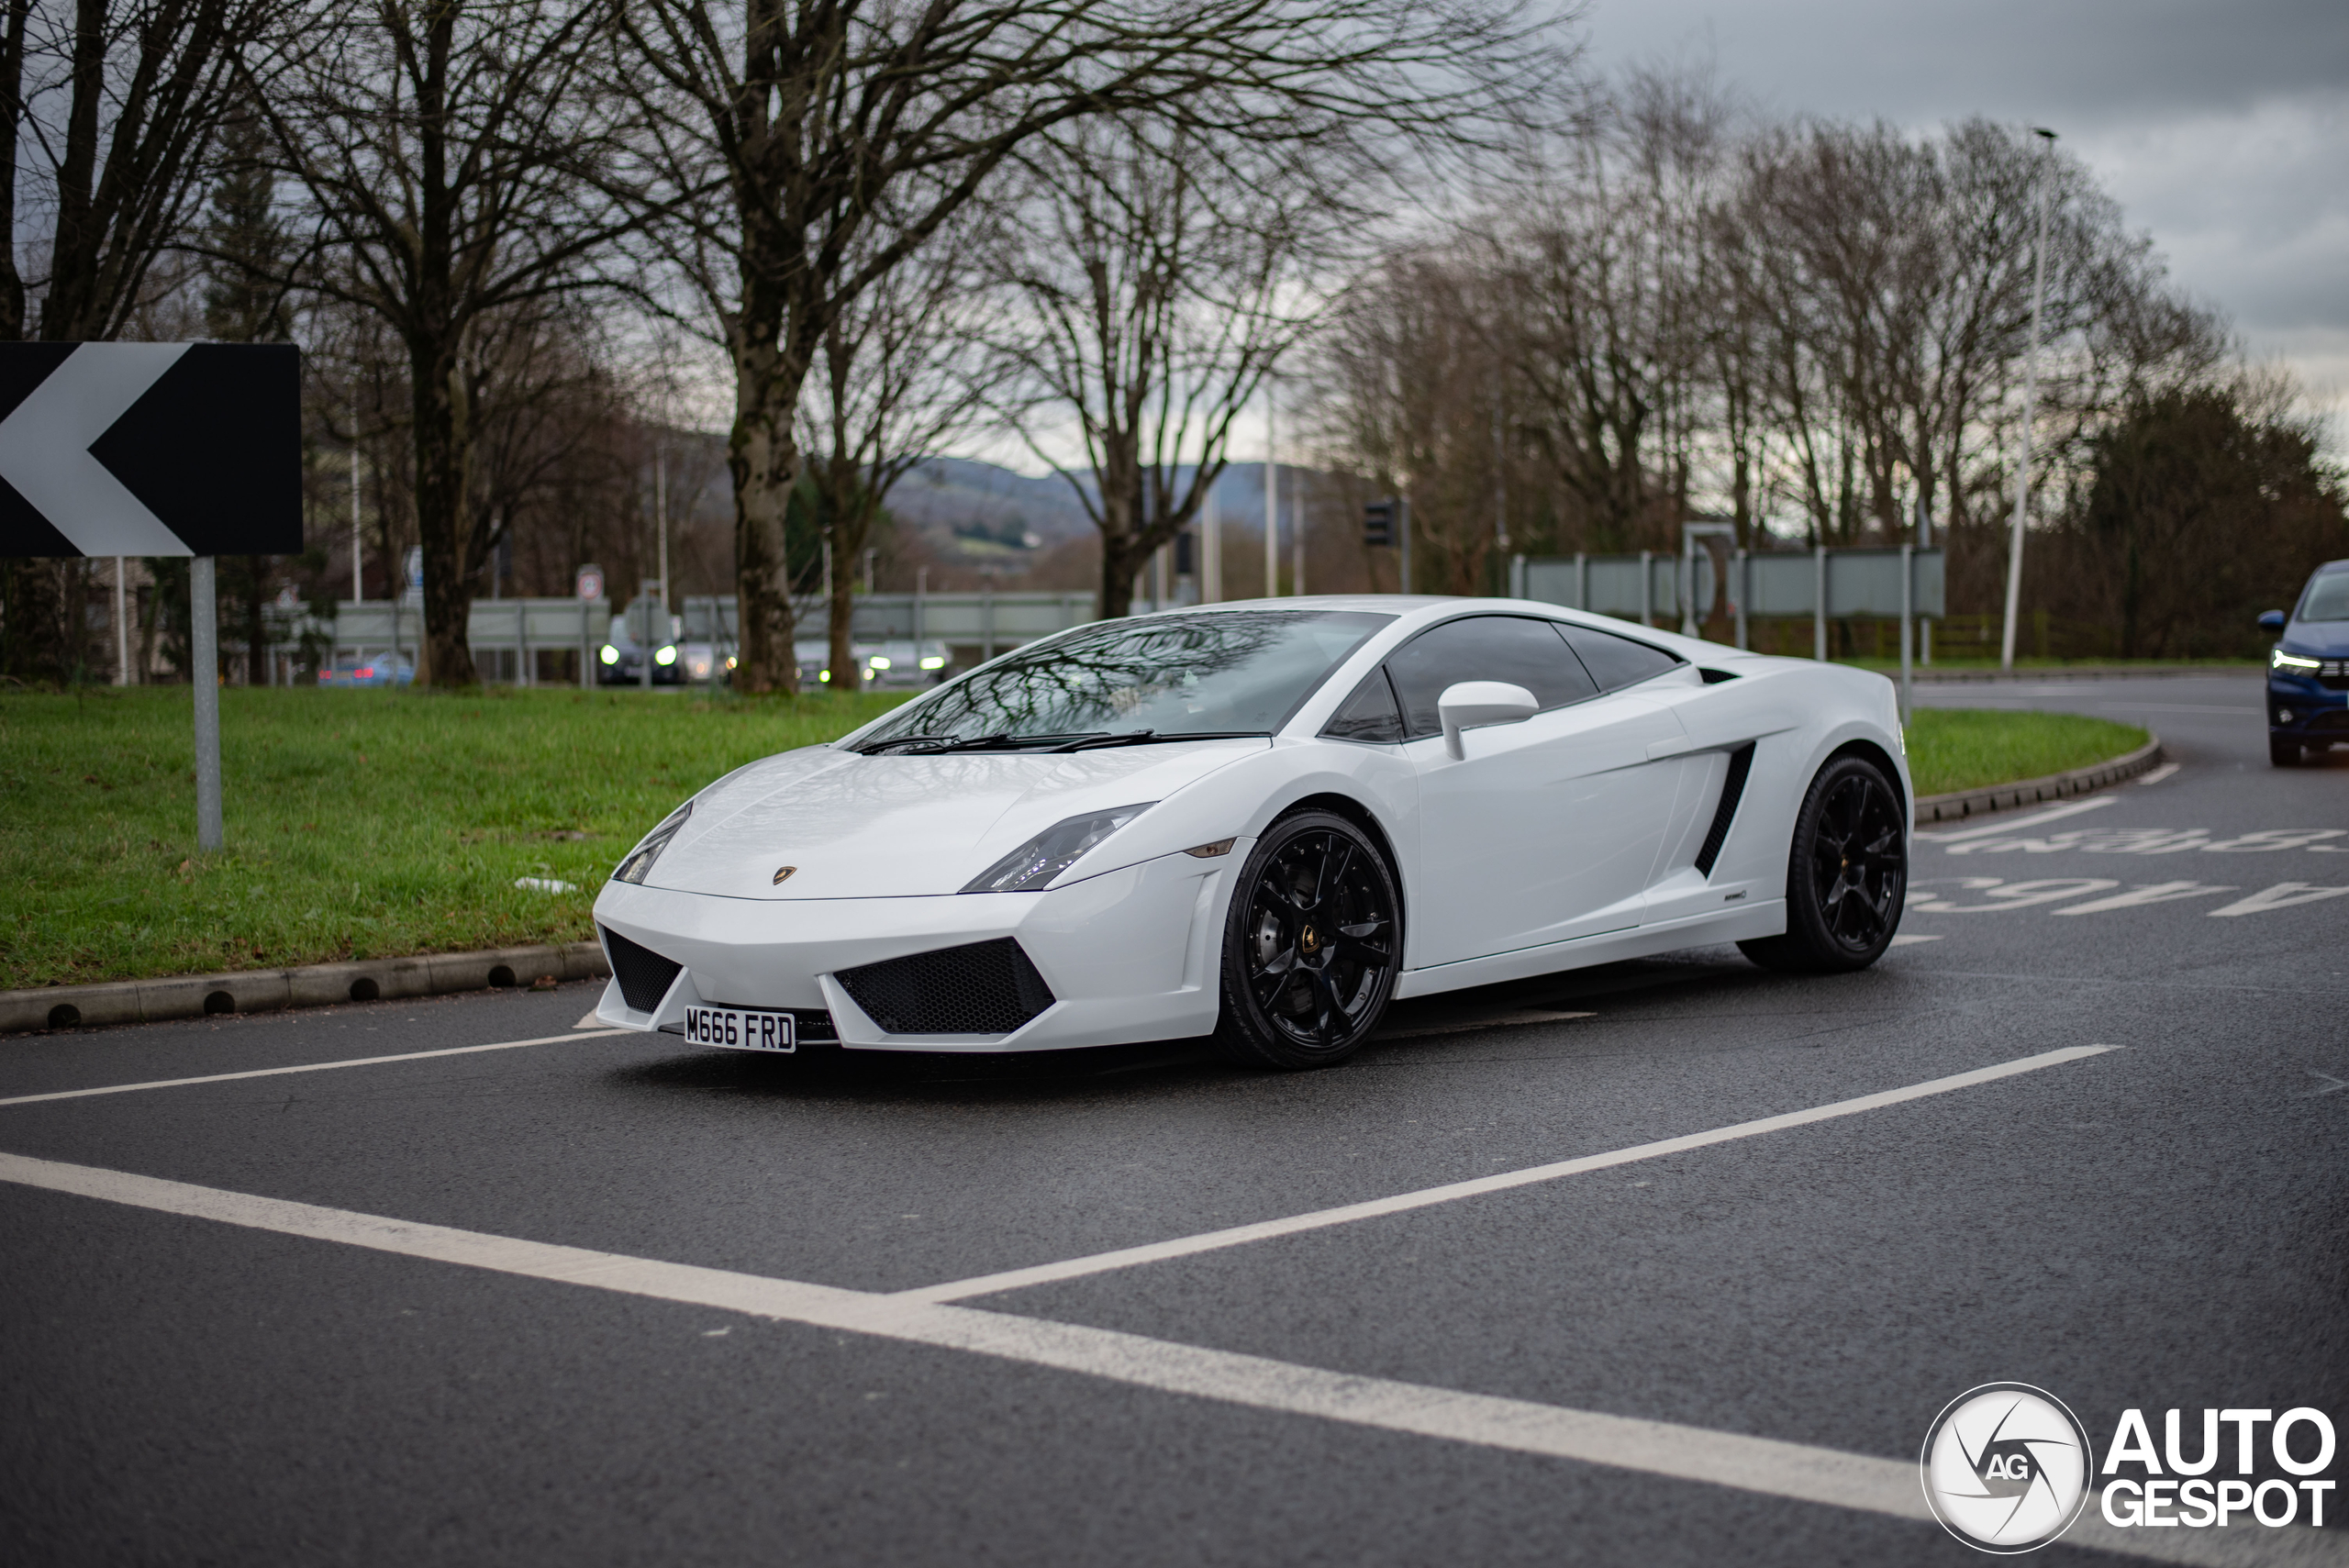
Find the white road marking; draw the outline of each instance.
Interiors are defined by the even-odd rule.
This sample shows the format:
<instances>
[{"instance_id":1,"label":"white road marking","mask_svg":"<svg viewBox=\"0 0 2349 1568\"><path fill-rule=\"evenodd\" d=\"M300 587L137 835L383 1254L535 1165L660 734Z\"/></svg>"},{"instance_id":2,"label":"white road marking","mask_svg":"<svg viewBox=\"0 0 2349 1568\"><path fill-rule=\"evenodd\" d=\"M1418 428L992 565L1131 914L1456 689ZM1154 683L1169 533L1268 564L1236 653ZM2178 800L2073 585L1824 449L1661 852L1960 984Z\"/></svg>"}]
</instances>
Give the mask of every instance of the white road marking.
<instances>
[{"instance_id":1,"label":"white road marking","mask_svg":"<svg viewBox=\"0 0 2349 1568\"><path fill-rule=\"evenodd\" d=\"M2208 885L2190 881L2175 881L2140 886L2122 893L2052 911L2054 915L2065 917L2092 914L2237 891L2236 887L2226 885Z\"/></svg>"},{"instance_id":2,"label":"white road marking","mask_svg":"<svg viewBox=\"0 0 2349 1568\"><path fill-rule=\"evenodd\" d=\"M2215 917L2238 917L2318 902L2349 895L2349 886L2319 886L2299 882L2284 882L2209 913Z\"/></svg>"},{"instance_id":3,"label":"white road marking","mask_svg":"<svg viewBox=\"0 0 2349 1568\"><path fill-rule=\"evenodd\" d=\"M1990 877L1937 878L1910 884L1903 908L1926 913L1998 912L2064 901L2120 887L2118 880L2102 878L2053 878L2008 883ZM1942 895L1920 891L1931 883L1954 883L1970 893L1978 893L1995 902L1980 904L1954 904Z\"/></svg>"},{"instance_id":4,"label":"white road marking","mask_svg":"<svg viewBox=\"0 0 2349 1568\"><path fill-rule=\"evenodd\" d=\"M1389 1041L1497 1028L1562 1021L1596 1017L1596 1012L1583 1011L1524 1010L1472 1021L1433 1026L1394 1032L1384 1032L1373 1038L1378 1041Z\"/></svg>"},{"instance_id":5,"label":"white road marking","mask_svg":"<svg viewBox=\"0 0 2349 1568\"><path fill-rule=\"evenodd\" d=\"M2164 763L2139 778L2136 783L2141 786L2150 786L2159 784L2179 772L2182 764L2174 762Z\"/></svg>"},{"instance_id":6,"label":"white road marking","mask_svg":"<svg viewBox=\"0 0 2349 1568\"><path fill-rule=\"evenodd\" d=\"M129 1207L508 1274L989 1356L1180 1396L1672 1478L1930 1524L1915 1463L1763 1438L1364 1376L1077 1325L462 1230L10 1154L0 1154L0 1180ZM2232 1539L2256 1545L2264 1562L2282 1549L2307 1562L2349 1562L2349 1551L2317 1530L2168 1540L2108 1526L2091 1507L2064 1539L2070 1544L2218 1568L2243 1560Z\"/></svg>"},{"instance_id":7,"label":"white road marking","mask_svg":"<svg viewBox=\"0 0 2349 1568\"><path fill-rule=\"evenodd\" d=\"M2326 1086L2314 1091L2305 1097L2319 1097L2349 1088L2349 1081L2344 1081L2313 1070L2303 1070L2311 1077L2321 1080Z\"/></svg>"},{"instance_id":8,"label":"white road marking","mask_svg":"<svg viewBox=\"0 0 2349 1568\"><path fill-rule=\"evenodd\" d=\"M596 1031L454 1048L313 1063L39 1094L0 1099L0 1106L14 1106L192 1085L495 1051L630 1032L614 1028Z\"/></svg>"},{"instance_id":9,"label":"white road marking","mask_svg":"<svg viewBox=\"0 0 2349 1568\"><path fill-rule=\"evenodd\" d=\"M1933 940L1942 940L1943 933L1933 934L1900 934L1894 937L1889 945L1895 947L1930 942Z\"/></svg>"},{"instance_id":10,"label":"white road marking","mask_svg":"<svg viewBox=\"0 0 2349 1568\"><path fill-rule=\"evenodd\" d=\"M1128 1268L1404 1212L1809 1125L1962 1089L2095 1056L2120 1048L2102 1044L2067 1048L1896 1089L1679 1137L1303 1214L897 1293L897 1299L925 1302L952 1301Z\"/></svg>"},{"instance_id":11,"label":"white road marking","mask_svg":"<svg viewBox=\"0 0 2349 1568\"><path fill-rule=\"evenodd\" d=\"M2025 817L2001 820L1984 826L1943 833L1918 832L1912 836L1919 841L1938 844L1957 842L1994 834L2015 832L2116 804L2118 796L2100 795L2093 798L2072 801Z\"/></svg>"},{"instance_id":12,"label":"white road marking","mask_svg":"<svg viewBox=\"0 0 2349 1568\"><path fill-rule=\"evenodd\" d=\"M588 1029L599 1028L600 1022L597 1012L591 1010L572 1027L575 1029Z\"/></svg>"}]
</instances>

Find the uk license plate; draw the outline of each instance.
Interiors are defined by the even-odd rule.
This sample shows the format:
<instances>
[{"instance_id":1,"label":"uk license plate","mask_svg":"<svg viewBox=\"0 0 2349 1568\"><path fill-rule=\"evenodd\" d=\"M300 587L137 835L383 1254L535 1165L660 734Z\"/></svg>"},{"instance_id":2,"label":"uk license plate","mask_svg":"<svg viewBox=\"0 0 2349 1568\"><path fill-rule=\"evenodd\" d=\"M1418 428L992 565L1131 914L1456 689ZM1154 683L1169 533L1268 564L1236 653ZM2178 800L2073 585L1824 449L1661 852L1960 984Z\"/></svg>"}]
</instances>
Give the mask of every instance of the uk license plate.
<instances>
[{"instance_id":1,"label":"uk license plate","mask_svg":"<svg viewBox=\"0 0 2349 1568\"><path fill-rule=\"evenodd\" d=\"M683 1030L685 1040L712 1047L790 1053L796 1051L793 1014L707 1006L689 1006L684 1014Z\"/></svg>"}]
</instances>

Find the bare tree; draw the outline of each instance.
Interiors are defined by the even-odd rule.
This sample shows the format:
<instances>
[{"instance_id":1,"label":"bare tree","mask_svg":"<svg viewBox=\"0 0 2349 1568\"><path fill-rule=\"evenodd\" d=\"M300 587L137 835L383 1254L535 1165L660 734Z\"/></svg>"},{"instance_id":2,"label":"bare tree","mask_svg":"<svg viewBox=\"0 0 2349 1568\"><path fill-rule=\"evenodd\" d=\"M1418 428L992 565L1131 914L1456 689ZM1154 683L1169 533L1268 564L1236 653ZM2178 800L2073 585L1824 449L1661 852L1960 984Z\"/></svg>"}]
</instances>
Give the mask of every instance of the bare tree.
<instances>
[{"instance_id":1,"label":"bare tree","mask_svg":"<svg viewBox=\"0 0 2349 1568\"><path fill-rule=\"evenodd\" d=\"M395 332L406 355L416 522L423 550L425 630L421 679L456 686L475 681L465 632L474 580L491 542L472 478L479 406L500 359L492 343L503 327L531 320L552 300L599 283L590 269L630 219L602 198L609 185L610 123L598 112L600 78L590 70L600 8L587 0L440 0L421 11L387 0L357 13L321 1L301 19L312 40L265 88L263 101L287 173L306 195L317 261L301 274L308 289L377 315Z\"/></svg>"},{"instance_id":2,"label":"bare tree","mask_svg":"<svg viewBox=\"0 0 2349 1568\"><path fill-rule=\"evenodd\" d=\"M1229 461L1232 433L1279 359L1309 326L1314 301L1306 272L1311 261L1330 259L1328 231L1336 211L1298 171L1217 159L1180 128L1163 133L1149 122L1101 118L1041 139L1020 156L1029 182L998 264L1020 307L1007 315L997 339L1028 395L1018 423L1031 450L1052 462L1050 438L1063 419L1074 421L1085 453L1083 472L1064 471L1102 539L1098 606L1104 617L1128 614L1136 574L1153 552L1190 525Z\"/></svg>"},{"instance_id":3,"label":"bare tree","mask_svg":"<svg viewBox=\"0 0 2349 1568\"><path fill-rule=\"evenodd\" d=\"M952 0L907 9L835 0L796 6L751 0L740 17L707 0L651 0L624 10L651 150L678 211L692 195L708 198L698 222L669 247L721 329L737 384L730 451L735 486L743 686L763 691L794 684L785 515L803 462L792 431L803 388L833 319L985 190L1008 157L1042 133L1101 114L1152 112L1208 134L1304 142L1357 135L1366 116L1408 133L1459 141L1548 88L1560 69L1547 23L1510 0L1465 0L1433 7L1401 0L1203 0L1186 6L1136 6L1109 0L1034 0L1017 6Z\"/></svg>"}]
</instances>

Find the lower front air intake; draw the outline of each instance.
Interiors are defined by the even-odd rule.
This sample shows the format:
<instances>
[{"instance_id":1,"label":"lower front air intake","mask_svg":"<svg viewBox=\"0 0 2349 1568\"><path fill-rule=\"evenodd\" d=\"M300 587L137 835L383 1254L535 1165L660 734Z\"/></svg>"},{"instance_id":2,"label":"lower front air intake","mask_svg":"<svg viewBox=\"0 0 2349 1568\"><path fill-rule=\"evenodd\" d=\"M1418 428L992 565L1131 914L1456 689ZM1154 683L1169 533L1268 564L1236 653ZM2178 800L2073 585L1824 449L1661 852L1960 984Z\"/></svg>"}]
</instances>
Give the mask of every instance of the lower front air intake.
<instances>
[{"instance_id":1,"label":"lower front air intake","mask_svg":"<svg viewBox=\"0 0 2349 1568\"><path fill-rule=\"evenodd\" d=\"M629 1008L638 1013L651 1013L658 1007L683 966L605 928L600 929L613 972Z\"/></svg>"},{"instance_id":2,"label":"lower front air intake","mask_svg":"<svg viewBox=\"0 0 2349 1568\"><path fill-rule=\"evenodd\" d=\"M837 978L850 995L884 1031L897 1034L1007 1034L1017 1030L1053 1004L1055 996L1015 939L1005 938L897 958L839 972Z\"/></svg>"}]
</instances>

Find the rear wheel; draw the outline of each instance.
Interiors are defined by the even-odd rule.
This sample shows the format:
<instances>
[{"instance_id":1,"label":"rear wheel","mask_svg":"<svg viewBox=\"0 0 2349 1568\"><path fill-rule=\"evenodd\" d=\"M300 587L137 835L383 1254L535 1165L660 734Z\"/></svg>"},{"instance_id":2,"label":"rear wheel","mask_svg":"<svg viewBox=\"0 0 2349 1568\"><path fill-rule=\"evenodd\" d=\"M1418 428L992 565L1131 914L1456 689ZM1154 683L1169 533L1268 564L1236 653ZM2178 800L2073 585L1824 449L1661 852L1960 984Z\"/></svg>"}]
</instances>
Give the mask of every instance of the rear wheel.
<instances>
[{"instance_id":1,"label":"rear wheel","mask_svg":"<svg viewBox=\"0 0 2349 1568\"><path fill-rule=\"evenodd\" d=\"M1831 762L1812 782L1797 817L1787 874L1786 934L1739 943L1746 956L1768 968L1802 972L1833 972L1864 969L1887 951L1898 926L1906 887L1905 820L1898 795L1881 769L1860 756L1845 756Z\"/></svg>"},{"instance_id":2,"label":"rear wheel","mask_svg":"<svg viewBox=\"0 0 2349 1568\"><path fill-rule=\"evenodd\" d=\"M2297 743L2270 737L2269 751L2271 764L2279 767L2296 766L2301 759L2301 747Z\"/></svg>"},{"instance_id":3,"label":"rear wheel","mask_svg":"<svg viewBox=\"0 0 2349 1568\"><path fill-rule=\"evenodd\" d=\"M1354 1054L1375 1028L1388 1005L1400 956L1398 903L1394 874L1376 847L1352 822L1332 813L1308 810L1278 820L1258 842L1243 864L1230 905L1221 956L1221 1012L1216 1040L1227 1055L1250 1065L1293 1071L1335 1065Z\"/></svg>"}]
</instances>

